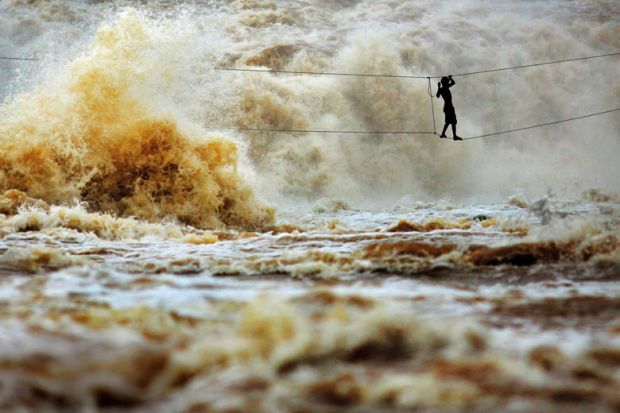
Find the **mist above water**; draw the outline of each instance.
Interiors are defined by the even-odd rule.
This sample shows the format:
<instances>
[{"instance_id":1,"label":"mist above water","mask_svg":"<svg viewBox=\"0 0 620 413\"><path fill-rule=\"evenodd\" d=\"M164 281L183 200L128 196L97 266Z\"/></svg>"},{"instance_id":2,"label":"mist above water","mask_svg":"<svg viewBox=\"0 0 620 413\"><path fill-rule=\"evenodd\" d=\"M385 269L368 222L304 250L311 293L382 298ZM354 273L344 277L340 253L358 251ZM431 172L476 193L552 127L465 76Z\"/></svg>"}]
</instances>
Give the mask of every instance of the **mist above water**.
<instances>
[{"instance_id":1,"label":"mist above water","mask_svg":"<svg viewBox=\"0 0 620 413\"><path fill-rule=\"evenodd\" d=\"M2 54L42 57L43 63L0 63L4 66L2 122L5 126L23 108L18 102L32 100L37 93L61 101L74 101L83 93L62 83L86 55L97 66L94 35L109 30L123 37L137 53L113 58L133 75L116 86L131 107L138 105L147 117L164 118L176 127L208 140L213 127L288 129L383 130L433 130L427 80L284 75L212 71L210 67L252 67L305 71L438 75L605 53L620 49L619 5L607 1L575 3L539 2L516 5L509 2L460 2L456 4L421 2L371 2L270 3L253 1L182 3L161 2L144 5L130 3L28 2L4 1L2 17ZM222 131L223 137L238 145L242 155L236 166L243 180L270 203L277 205L334 196L360 204L410 195L416 198L495 199L519 192L534 196L552 190L578 193L590 187L619 191L620 117L615 114L509 135L458 143L427 135L396 135L300 134ZM620 97L618 58L609 58L457 78L453 93L461 135L465 137L570 117L617 107ZM35 115L24 129L36 129L36 134L3 135L3 140L30 139L56 141L63 126L45 124ZM84 174L69 197L79 199L90 177ZM443 125L442 101L434 100L438 129ZM134 19L136 30L147 34L142 38L128 31L127 19ZM21 188L7 177L2 189Z\"/></svg>"}]
</instances>

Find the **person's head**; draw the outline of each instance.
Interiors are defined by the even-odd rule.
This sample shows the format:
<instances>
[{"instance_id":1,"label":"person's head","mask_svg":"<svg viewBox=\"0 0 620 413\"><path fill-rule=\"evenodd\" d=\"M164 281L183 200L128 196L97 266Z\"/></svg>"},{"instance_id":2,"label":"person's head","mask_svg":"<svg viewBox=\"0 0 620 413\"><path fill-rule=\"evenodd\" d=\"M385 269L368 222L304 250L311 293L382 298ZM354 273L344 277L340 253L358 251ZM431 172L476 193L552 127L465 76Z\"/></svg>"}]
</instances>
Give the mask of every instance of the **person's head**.
<instances>
[{"instance_id":1,"label":"person's head","mask_svg":"<svg viewBox=\"0 0 620 413\"><path fill-rule=\"evenodd\" d=\"M447 86L449 83L449 78L444 76L444 77L441 78L441 82L443 86Z\"/></svg>"}]
</instances>

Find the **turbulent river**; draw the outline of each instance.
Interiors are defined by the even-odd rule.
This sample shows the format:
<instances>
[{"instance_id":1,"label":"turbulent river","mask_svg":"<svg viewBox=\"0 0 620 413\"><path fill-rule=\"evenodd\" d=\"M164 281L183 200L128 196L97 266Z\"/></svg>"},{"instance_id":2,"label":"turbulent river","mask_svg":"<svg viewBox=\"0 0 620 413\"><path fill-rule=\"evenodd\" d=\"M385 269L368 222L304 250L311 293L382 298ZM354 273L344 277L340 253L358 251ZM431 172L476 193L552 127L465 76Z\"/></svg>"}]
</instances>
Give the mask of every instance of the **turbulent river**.
<instances>
[{"instance_id":1,"label":"turbulent river","mask_svg":"<svg viewBox=\"0 0 620 413\"><path fill-rule=\"evenodd\" d=\"M355 131L434 131L427 79L223 71L216 68L433 76L615 52L620 49L620 5L614 1L441 2L425 1L135 1L0 1L0 56L33 58L38 60L0 60L0 345L0 412L492 412L617 412L620 407L620 120L619 112L555 126L463 142L440 139L436 135L272 132L263 129ZM452 89L461 137L480 135L618 107L620 92L618 57L458 77ZM437 128L443 125L440 99L433 101Z\"/></svg>"}]
</instances>

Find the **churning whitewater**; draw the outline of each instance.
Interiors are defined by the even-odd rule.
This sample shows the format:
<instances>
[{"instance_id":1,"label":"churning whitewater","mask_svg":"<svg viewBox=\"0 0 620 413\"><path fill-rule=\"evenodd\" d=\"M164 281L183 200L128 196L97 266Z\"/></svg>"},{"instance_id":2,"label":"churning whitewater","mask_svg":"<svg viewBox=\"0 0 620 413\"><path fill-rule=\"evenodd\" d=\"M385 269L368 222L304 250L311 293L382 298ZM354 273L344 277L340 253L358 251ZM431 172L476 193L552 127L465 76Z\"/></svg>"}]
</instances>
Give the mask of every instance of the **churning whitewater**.
<instances>
[{"instance_id":1,"label":"churning whitewater","mask_svg":"<svg viewBox=\"0 0 620 413\"><path fill-rule=\"evenodd\" d=\"M431 134L353 134L346 131L441 131L443 115L434 76L612 53L620 50L620 5L613 1L482 2L388 1L135 1L0 0L0 57L34 60L0 59L0 352L0 412L6 412L485 412L617 412L620 404L620 112L476 141L452 142ZM458 77L451 92L458 116L458 134L466 138L616 108L620 99L620 65L618 56ZM419 76L423 78L376 77L274 73L269 70ZM344 131L340 133L277 132L272 130Z\"/></svg>"}]
</instances>

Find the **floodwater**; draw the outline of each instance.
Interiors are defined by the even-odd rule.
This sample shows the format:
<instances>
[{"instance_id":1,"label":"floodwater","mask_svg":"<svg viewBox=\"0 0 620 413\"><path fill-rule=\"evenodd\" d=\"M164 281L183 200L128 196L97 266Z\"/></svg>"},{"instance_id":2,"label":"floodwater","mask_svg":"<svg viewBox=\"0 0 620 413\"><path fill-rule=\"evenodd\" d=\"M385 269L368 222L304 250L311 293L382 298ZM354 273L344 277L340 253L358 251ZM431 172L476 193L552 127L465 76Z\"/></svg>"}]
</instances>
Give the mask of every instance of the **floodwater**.
<instances>
[{"instance_id":1,"label":"floodwater","mask_svg":"<svg viewBox=\"0 0 620 413\"><path fill-rule=\"evenodd\" d=\"M243 132L220 128L376 130L433 130L426 80L285 75L213 71L214 66L359 73L436 74L564 58L620 50L620 9L614 1L512 3L373 1L243 2L139 2L3 1L0 5L1 54L39 57L40 62L1 62L0 160L0 412L580 412L617 412L620 405L620 120L617 114L503 137L459 143L426 136ZM618 58L475 77L457 77L453 93L462 137L613 107L620 99ZM440 102L435 102L436 118L442 122Z\"/></svg>"}]
</instances>

